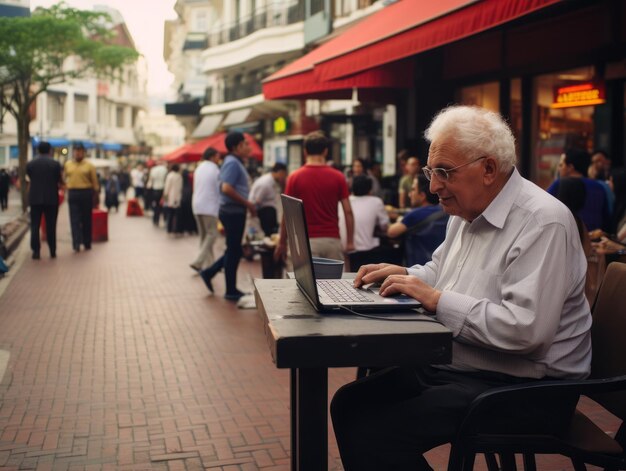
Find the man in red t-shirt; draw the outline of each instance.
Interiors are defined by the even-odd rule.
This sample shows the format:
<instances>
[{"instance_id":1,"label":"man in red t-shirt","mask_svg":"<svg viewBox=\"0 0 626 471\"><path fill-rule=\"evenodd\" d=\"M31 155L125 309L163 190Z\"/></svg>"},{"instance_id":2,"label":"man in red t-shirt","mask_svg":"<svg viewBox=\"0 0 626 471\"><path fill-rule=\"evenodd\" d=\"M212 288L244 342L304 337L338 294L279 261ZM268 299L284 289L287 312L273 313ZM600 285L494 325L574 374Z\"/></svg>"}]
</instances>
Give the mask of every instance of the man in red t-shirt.
<instances>
[{"instance_id":1,"label":"man in red t-shirt","mask_svg":"<svg viewBox=\"0 0 626 471\"><path fill-rule=\"evenodd\" d=\"M339 171L326 164L326 158L331 143L321 131L315 131L305 136L304 143L305 165L291 174L287 180L285 194L303 200L312 253L312 256L343 260L343 252L339 232L338 203L341 203L345 215L347 239L346 252L354 251L353 238L354 220L349 198L349 192L344 175ZM282 257L286 252L286 232L283 220L281 225L280 242L276 250L276 258Z\"/></svg>"}]
</instances>

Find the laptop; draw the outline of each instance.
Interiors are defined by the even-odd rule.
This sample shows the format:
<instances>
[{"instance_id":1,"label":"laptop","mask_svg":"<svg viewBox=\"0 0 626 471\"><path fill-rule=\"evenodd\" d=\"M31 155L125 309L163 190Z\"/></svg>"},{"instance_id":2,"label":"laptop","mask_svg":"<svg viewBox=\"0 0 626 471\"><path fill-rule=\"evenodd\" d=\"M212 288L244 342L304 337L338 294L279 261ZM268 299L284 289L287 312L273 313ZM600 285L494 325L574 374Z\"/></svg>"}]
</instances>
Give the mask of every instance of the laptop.
<instances>
[{"instance_id":1,"label":"laptop","mask_svg":"<svg viewBox=\"0 0 626 471\"><path fill-rule=\"evenodd\" d=\"M330 279L316 280L313 267L313 263L304 209L302 200L282 194L281 197L285 224L295 277L299 288L308 300L318 312L330 312L339 310L344 307L357 311L386 311L391 312L404 311L422 306L420 302L406 295L399 295L391 297L383 297L378 294L378 288L358 289L353 287L353 280L345 279Z\"/></svg>"}]
</instances>

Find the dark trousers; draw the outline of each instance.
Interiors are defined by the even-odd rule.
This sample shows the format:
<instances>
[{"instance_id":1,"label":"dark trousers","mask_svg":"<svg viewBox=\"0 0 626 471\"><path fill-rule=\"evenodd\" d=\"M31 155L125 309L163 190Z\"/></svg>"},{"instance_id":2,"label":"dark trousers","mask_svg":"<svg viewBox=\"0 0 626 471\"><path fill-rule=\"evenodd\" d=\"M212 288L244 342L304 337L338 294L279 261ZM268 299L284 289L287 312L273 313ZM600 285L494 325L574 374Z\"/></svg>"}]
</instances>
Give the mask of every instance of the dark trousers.
<instances>
[{"instance_id":1,"label":"dark trousers","mask_svg":"<svg viewBox=\"0 0 626 471\"><path fill-rule=\"evenodd\" d=\"M34 254L39 254L41 245L40 242L40 227L42 216L44 216L46 228L46 237L50 253L51 256L56 254L56 229L58 210L58 205L31 205L30 209L31 227L31 249Z\"/></svg>"},{"instance_id":2,"label":"dark trousers","mask_svg":"<svg viewBox=\"0 0 626 471\"><path fill-rule=\"evenodd\" d=\"M155 226L159 226L162 209L161 203L161 199L163 195L163 190L150 190L150 205L153 212L153 223Z\"/></svg>"},{"instance_id":3,"label":"dark trousers","mask_svg":"<svg viewBox=\"0 0 626 471\"><path fill-rule=\"evenodd\" d=\"M278 229L277 214L276 208L272 207L264 207L258 209L257 213L260 223L262 229L266 237L268 237L272 234L277 233Z\"/></svg>"},{"instance_id":4,"label":"dark trousers","mask_svg":"<svg viewBox=\"0 0 626 471\"><path fill-rule=\"evenodd\" d=\"M92 234L92 219L93 189L69 189L68 200L72 239L72 243L74 250L79 250L81 242L87 248L91 248Z\"/></svg>"},{"instance_id":5,"label":"dark trousers","mask_svg":"<svg viewBox=\"0 0 626 471\"><path fill-rule=\"evenodd\" d=\"M177 233L177 221L179 212L179 208L165 207L164 209L164 213L166 225L166 229L167 233Z\"/></svg>"},{"instance_id":6,"label":"dark trousers","mask_svg":"<svg viewBox=\"0 0 626 471\"><path fill-rule=\"evenodd\" d=\"M2 211L7 210L8 208L8 190L6 191L2 190L1 192L0 190L0 207Z\"/></svg>"},{"instance_id":7,"label":"dark trousers","mask_svg":"<svg viewBox=\"0 0 626 471\"><path fill-rule=\"evenodd\" d=\"M345 471L406 470L432 470L422 454L430 449L452 440L469 405L477 396L488 389L532 380L512 377L495 373L459 373L440 370L431 367L415 368L406 367L386 369L346 385L337 391L331 403L332 422ZM566 427L577 401L564 400L557 404L538 404L536 409L530 411L526 410L520 420L538 421L547 416L554 419L550 426L558 430ZM503 426L510 426L511 422L505 422Z\"/></svg>"},{"instance_id":8,"label":"dark trousers","mask_svg":"<svg viewBox=\"0 0 626 471\"><path fill-rule=\"evenodd\" d=\"M242 239L245 227L246 213L229 213L219 210L219 218L224 228L226 241L226 249L224 255L214 262L212 266L204 270L209 279L213 277L223 268L225 272L226 291L226 295L236 295L238 292L236 282L238 266L242 255Z\"/></svg>"}]
</instances>

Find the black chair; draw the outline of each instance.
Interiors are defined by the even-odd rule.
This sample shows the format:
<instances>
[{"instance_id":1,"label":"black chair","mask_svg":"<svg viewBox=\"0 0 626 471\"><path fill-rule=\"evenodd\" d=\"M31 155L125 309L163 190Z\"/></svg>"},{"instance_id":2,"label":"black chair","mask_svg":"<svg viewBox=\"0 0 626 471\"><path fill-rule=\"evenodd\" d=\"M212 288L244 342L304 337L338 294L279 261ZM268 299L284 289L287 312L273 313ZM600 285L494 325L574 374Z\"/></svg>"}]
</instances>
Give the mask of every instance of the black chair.
<instances>
[{"instance_id":1,"label":"black chair","mask_svg":"<svg viewBox=\"0 0 626 471\"><path fill-rule=\"evenodd\" d=\"M489 390L477 397L470 406L452 444L448 466L449 471L472 470L476 453L485 453L489 470L516 470L515 454L523 455L524 468L531 471L536 469L535 454L559 454L569 457L576 471L586 470L585 463L611 470L626 469L626 427L623 422L626 416L626 264L612 263L607 269L592 310L593 316L592 337L593 355L590 379L577 381L542 381ZM523 419L524 406L551 401L576 401L580 395L587 395L621 420L622 423L614 438L607 434L577 409L567 430L553 433L533 433L533 425ZM550 421L550 417L543 417L543 425ZM494 417L498 417L499 426L494 426ZM495 457L496 453L500 458L499 466Z\"/></svg>"},{"instance_id":2,"label":"black chair","mask_svg":"<svg viewBox=\"0 0 626 471\"><path fill-rule=\"evenodd\" d=\"M379 247L366 251L359 251L348 253L349 269L352 272L357 272L360 267L367 264L388 263L399 265L403 263L402 250L399 244L395 244L389 239L385 239Z\"/></svg>"}]
</instances>

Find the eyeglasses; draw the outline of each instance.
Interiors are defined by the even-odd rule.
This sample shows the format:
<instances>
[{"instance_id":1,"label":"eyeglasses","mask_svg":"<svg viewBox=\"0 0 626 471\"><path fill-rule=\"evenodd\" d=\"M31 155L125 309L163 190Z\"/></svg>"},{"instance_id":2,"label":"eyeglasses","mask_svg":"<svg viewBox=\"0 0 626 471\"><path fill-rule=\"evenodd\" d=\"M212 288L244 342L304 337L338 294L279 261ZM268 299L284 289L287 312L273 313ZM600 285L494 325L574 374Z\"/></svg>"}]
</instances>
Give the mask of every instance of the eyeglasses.
<instances>
[{"instance_id":1,"label":"eyeglasses","mask_svg":"<svg viewBox=\"0 0 626 471\"><path fill-rule=\"evenodd\" d=\"M469 165L487 157L488 156L483 156L471 161L450 169L438 168L423 167L422 170L424 174L428 181L431 181L433 174L440 181L447 181L451 173L461 168Z\"/></svg>"}]
</instances>

